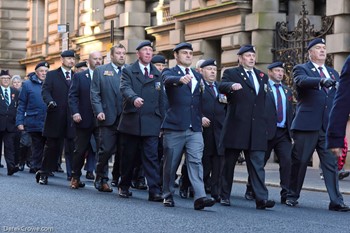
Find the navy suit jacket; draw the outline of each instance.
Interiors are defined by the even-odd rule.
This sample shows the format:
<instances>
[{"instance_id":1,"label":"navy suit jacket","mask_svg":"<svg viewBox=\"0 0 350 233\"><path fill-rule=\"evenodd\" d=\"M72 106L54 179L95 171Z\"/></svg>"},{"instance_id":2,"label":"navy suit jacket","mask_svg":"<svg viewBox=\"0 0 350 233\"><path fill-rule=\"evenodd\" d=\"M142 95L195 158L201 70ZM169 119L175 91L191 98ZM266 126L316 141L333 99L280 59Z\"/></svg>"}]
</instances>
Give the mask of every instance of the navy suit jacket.
<instances>
[{"instance_id":1,"label":"navy suit jacket","mask_svg":"<svg viewBox=\"0 0 350 233\"><path fill-rule=\"evenodd\" d=\"M72 79L72 83L68 93L69 97L68 101L72 116L77 113L81 114L82 121L78 123L75 123L76 127L81 128L90 128L96 125L95 117L94 116L90 99L90 94L91 78L90 73L88 68L87 70L77 73L75 73Z\"/></svg>"},{"instance_id":2,"label":"navy suit jacket","mask_svg":"<svg viewBox=\"0 0 350 233\"><path fill-rule=\"evenodd\" d=\"M347 121L348 121L350 112L350 103L349 105L350 97L350 56L348 56L342 69L339 83L339 87L336 93L334 100L334 104L330 114L328 130L327 131L327 148L344 148L344 140Z\"/></svg>"},{"instance_id":3,"label":"navy suit jacket","mask_svg":"<svg viewBox=\"0 0 350 233\"><path fill-rule=\"evenodd\" d=\"M161 123L164 115L164 96L163 85L160 73L154 65L150 64L149 78L145 77L140 69L138 61L122 70L120 90L123 96L123 109L118 129L121 132L138 136L159 136ZM145 101L141 108L136 108L134 105L134 100L139 97Z\"/></svg>"},{"instance_id":4,"label":"navy suit jacket","mask_svg":"<svg viewBox=\"0 0 350 233\"><path fill-rule=\"evenodd\" d=\"M297 65L293 68L293 76L297 93L297 100L296 113L291 128L292 130L311 131L317 131L321 129L326 131L328 123L330 109L332 108L334 96L336 91L335 87L331 87L328 92L328 93L320 87L320 83L321 77L316 67L310 62L308 62L303 64ZM337 81L339 81L339 75L335 70L329 67L326 67L330 76Z\"/></svg>"},{"instance_id":5,"label":"navy suit jacket","mask_svg":"<svg viewBox=\"0 0 350 233\"><path fill-rule=\"evenodd\" d=\"M277 126L277 108L275 99L271 85L270 86L270 82L268 85L269 86L269 90L267 94L266 103L266 110L268 115L267 120L267 124L268 140L269 140L273 139L276 134ZM282 84L282 87L286 97L286 127L288 131L290 139L292 139L291 130L291 122L292 124L294 110L293 109L293 101L292 90L288 87L287 86Z\"/></svg>"},{"instance_id":6,"label":"navy suit jacket","mask_svg":"<svg viewBox=\"0 0 350 233\"><path fill-rule=\"evenodd\" d=\"M191 91L190 85L185 85L180 82L180 78L185 75L179 67L177 66L171 68L167 68L163 70L162 75L163 80L165 87L169 105L165 115L165 118L162 125L163 129L177 130L182 131L189 129L191 125L194 132L202 132L201 119L202 116L201 103L203 88L204 90L202 76L192 68L191 70L195 77L197 81L197 85L193 93Z\"/></svg>"},{"instance_id":7,"label":"navy suit jacket","mask_svg":"<svg viewBox=\"0 0 350 233\"><path fill-rule=\"evenodd\" d=\"M1 94L0 103L0 131L15 132L17 131L16 124L16 114L18 103L19 92L15 88L11 87L10 88L9 98L11 99L11 102L9 106L7 106L4 97L5 96L0 87L0 96Z\"/></svg>"}]
</instances>

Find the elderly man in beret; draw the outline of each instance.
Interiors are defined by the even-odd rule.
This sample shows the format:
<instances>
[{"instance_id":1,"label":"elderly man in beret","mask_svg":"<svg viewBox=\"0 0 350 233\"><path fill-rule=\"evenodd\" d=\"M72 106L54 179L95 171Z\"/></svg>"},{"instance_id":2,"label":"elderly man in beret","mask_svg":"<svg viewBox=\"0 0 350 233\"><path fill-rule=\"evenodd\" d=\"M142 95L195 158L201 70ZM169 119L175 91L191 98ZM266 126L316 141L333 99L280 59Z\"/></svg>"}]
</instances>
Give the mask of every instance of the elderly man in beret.
<instances>
[{"instance_id":1,"label":"elderly man in beret","mask_svg":"<svg viewBox=\"0 0 350 233\"><path fill-rule=\"evenodd\" d=\"M76 73L84 71L88 69L88 66L87 61L83 61L78 63L75 65L75 71L74 69L75 73Z\"/></svg>"},{"instance_id":2,"label":"elderly man in beret","mask_svg":"<svg viewBox=\"0 0 350 233\"><path fill-rule=\"evenodd\" d=\"M36 174L36 182L44 185L48 185L48 175L57 169L57 162L61 153L65 138L68 139L68 148L65 149L70 152L65 154L73 155L74 146L73 140L74 136L74 129L71 114L68 105L68 91L70 86L71 78L73 74L72 69L75 64L75 53L71 50L66 50L61 53L61 66L57 69L47 72L46 77L42 86L42 98L47 107L47 111L44 126L43 134L47 139L45 143L41 168ZM66 158L68 161L70 158ZM69 174L71 171L67 171Z\"/></svg>"},{"instance_id":3,"label":"elderly man in beret","mask_svg":"<svg viewBox=\"0 0 350 233\"><path fill-rule=\"evenodd\" d=\"M164 199L163 203L165 207L174 207L175 205L173 197L174 193L174 189L175 173L181 159L183 151L185 150L188 174L194 191L194 209L199 210L213 206L216 201L212 198L207 198L205 191L203 179L203 170L202 159L204 146L202 132L202 113L201 108L202 94L204 90L204 82L200 74L190 67L193 59L193 49L190 43L183 42L177 45L173 50L177 65L171 69L167 68L163 70L162 74L169 104L162 127L164 131L163 138L164 156L163 179L163 185Z\"/></svg>"},{"instance_id":4,"label":"elderly man in beret","mask_svg":"<svg viewBox=\"0 0 350 233\"><path fill-rule=\"evenodd\" d=\"M36 65L34 74L29 76L29 79L23 83L21 93L20 91L18 106L17 111L16 122L17 128L21 131L25 131L29 133L32 141L31 149L32 151L32 155L30 159L30 164L31 166L29 172L32 173L36 173L41 168L41 164L46 137L42 135L46 113L47 107L43 100L41 95L42 85L46 77L46 75L50 67L46 61L42 61Z\"/></svg>"},{"instance_id":5,"label":"elderly man in beret","mask_svg":"<svg viewBox=\"0 0 350 233\"><path fill-rule=\"evenodd\" d=\"M333 101L336 91L336 83L339 79L338 73L333 69L325 65L327 53L325 40L321 38L316 38L309 43L307 48L310 61L306 63L297 65L293 69L293 76L297 94L297 104L295 117L292 123L291 127L293 134L294 143L292 151L292 162L290 184L290 189L287 196L286 205L292 207L297 205L307 168L307 164L316 148L319 157L326 187L330 198L330 202L328 208L333 211L350 211L350 208L344 204L343 197L339 190L337 159L326 147L326 130L328 126L329 118L329 112L333 105Z\"/></svg>"},{"instance_id":6,"label":"elderly man in beret","mask_svg":"<svg viewBox=\"0 0 350 233\"><path fill-rule=\"evenodd\" d=\"M151 63L160 71L158 72L162 72L165 67L166 69L166 60L164 56L162 55L156 55L152 57Z\"/></svg>"},{"instance_id":7,"label":"elderly man in beret","mask_svg":"<svg viewBox=\"0 0 350 233\"><path fill-rule=\"evenodd\" d=\"M4 155L7 166L7 175L10 176L19 171L19 168L16 163L15 153L17 129L16 128L16 113L18 104L18 100L19 92L14 87L10 87L10 83L11 77L8 70L1 70L0 75L0 83L1 89L0 96L1 94L0 105L0 134L3 140L4 148Z\"/></svg>"},{"instance_id":8,"label":"elderly man in beret","mask_svg":"<svg viewBox=\"0 0 350 233\"><path fill-rule=\"evenodd\" d=\"M223 127L221 145L225 150L225 163L223 173L223 177L221 197L221 205L230 206L230 196L234 171L234 167L241 152L243 151L245 156L251 187L255 194L256 208L259 209L271 208L275 205L274 201L268 199L268 191L265 184L264 158L267 150L267 117L265 109L265 103L268 90L268 76L261 71L255 68L256 57L254 45L245 45L240 48L237 54L239 62L239 66L235 68L225 69L221 83L218 90L227 95L228 103L228 107L226 116Z\"/></svg>"}]
</instances>

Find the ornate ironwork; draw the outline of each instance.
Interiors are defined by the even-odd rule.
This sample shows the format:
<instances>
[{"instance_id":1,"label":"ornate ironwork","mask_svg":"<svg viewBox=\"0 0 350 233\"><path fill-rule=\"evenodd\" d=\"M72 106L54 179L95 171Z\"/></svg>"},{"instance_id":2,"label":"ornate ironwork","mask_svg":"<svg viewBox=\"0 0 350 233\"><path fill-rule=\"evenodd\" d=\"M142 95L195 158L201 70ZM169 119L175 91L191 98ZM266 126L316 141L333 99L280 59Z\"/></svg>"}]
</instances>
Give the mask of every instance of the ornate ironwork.
<instances>
[{"instance_id":1,"label":"ornate ironwork","mask_svg":"<svg viewBox=\"0 0 350 233\"><path fill-rule=\"evenodd\" d=\"M275 48L273 51L275 60L282 61L285 63L285 67L286 73L285 82L288 86L293 87L293 81L291 75L292 70L295 65L303 63L308 60L307 45L310 41L316 38L325 38L326 34L331 34L333 31L333 18L324 16L322 19L321 29L317 31L311 23L307 16L309 12L305 9L306 3L302 2L301 18L298 21L296 26L293 31L288 31L288 22L277 22L276 25ZM333 62L333 57L329 54L326 61L326 64L332 66Z\"/></svg>"}]
</instances>

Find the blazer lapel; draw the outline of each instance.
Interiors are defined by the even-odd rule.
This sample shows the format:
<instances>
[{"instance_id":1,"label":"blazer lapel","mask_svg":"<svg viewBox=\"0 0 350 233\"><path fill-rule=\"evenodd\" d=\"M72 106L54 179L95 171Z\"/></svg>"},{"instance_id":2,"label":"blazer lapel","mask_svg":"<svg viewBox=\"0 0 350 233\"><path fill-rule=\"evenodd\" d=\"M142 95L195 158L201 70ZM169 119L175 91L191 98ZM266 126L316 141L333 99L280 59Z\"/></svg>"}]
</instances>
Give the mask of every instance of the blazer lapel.
<instances>
[{"instance_id":1,"label":"blazer lapel","mask_svg":"<svg viewBox=\"0 0 350 233\"><path fill-rule=\"evenodd\" d=\"M243 67L242 66L238 67L240 68L239 72L240 72L239 76L241 77L246 84L247 85L255 91L255 88L248 77Z\"/></svg>"},{"instance_id":2,"label":"blazer lapel","mask_svg":"<svg viewBox=\"0 0 350 233\"><path fill-rule=\"evenodd\" d=\"M117 96L118 92L119 94L120 78L120 74L117 74L113 67L111 63L110 63L108 67L109 68L105 70L113 73L113 76L107 76L111 86L112 86L113 89Z\"/></svg>"}]
</instances>

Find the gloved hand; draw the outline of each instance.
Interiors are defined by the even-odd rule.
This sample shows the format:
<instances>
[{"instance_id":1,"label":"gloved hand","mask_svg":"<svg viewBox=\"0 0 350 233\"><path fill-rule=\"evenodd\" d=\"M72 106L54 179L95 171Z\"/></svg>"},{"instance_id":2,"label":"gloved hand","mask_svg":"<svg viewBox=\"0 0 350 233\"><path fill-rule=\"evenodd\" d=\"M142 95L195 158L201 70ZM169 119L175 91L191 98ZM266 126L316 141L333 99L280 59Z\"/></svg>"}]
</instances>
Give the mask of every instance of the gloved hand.
<instances>
[{"instance_id":1,"label":"gloved hand","mask_svg":"<svg viewBox=\"0 0 350 233\"><path fill-rule=\"evenodd\" d=\"M320 85L323 87L329 88L330 87L336 85L336 81L331 78L322 78L320 82Z\"/></svg>"},{"instance_id":2,"label":"gloved hand","mask_svg":"<svg viewBox=\"0 0 350 233\"><path fill-rule=\"evenodd\" d=\"M54 101L50 101L48 105L49 110L50 109L53 109L57 107L57 103Z\"/></svg>"}]
</instances>

